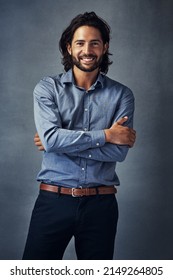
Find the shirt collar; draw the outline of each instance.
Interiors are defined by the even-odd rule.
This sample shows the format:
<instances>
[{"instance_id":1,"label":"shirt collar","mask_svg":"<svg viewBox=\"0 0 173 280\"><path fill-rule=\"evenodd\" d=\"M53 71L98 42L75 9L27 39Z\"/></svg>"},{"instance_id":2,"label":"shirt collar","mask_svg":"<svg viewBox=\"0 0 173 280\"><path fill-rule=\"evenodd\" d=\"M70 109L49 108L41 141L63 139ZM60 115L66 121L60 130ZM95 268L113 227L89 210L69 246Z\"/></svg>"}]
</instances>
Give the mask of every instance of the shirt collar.
<instances>
[{"instance_id":1,"label":"shirt collar","mask_svg":"<svg viewBox=\"0 0 173 280\"><path fill-rule=\"evenodd\" d=\"M64 84L70 83L75 84L73 73L71 68L69 71L68 71L64 74L63 75L61 81ZM103 89L104 75L105 77L105 75L101 73L99 73L99 74L96 81L93 85L92 87L96 87L100 84Z\"/></svg>"}]
</instances>

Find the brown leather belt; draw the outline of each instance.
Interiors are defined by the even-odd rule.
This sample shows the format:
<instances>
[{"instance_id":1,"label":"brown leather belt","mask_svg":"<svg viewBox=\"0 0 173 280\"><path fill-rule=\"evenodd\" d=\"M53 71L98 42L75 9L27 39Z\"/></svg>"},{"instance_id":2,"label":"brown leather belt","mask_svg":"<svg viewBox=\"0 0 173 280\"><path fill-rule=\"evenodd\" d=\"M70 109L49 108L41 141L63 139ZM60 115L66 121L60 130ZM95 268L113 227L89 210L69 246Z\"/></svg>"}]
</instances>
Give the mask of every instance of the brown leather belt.
<instances>
[{"instance_id":1,"label":"brown leather belt","mask_svg":"<svg viewBox=\"0 0 173 280\"><path fill-rule=\"evenodd\" d=\"M57 186L41 183L40 186L40 190L48 191L63 194L70 195L74 197L78 197L95 195L99 194L101 195L112 194L117 193L117 189L113 186L104 186L85 188L70 188Z\"/></svg>"}]
</instances>

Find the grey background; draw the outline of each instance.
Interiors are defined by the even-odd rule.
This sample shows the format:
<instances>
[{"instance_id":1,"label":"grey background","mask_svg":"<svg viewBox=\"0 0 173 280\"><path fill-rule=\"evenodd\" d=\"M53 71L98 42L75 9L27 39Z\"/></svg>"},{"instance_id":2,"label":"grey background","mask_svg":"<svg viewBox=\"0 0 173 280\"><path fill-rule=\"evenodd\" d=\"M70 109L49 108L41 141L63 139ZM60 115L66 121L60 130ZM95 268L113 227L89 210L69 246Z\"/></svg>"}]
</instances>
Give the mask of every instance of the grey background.
<instances>
[{"instance_id":1,"label":"grey background","mask_svg":"<svg viewBox=\"0 0 173 280\"><path fill-rule=\"evenodd\" d=\"M0 141L0 259L21 259L33 205L38 192L38 184L35 179L41 163L41 155L33 144L33 136L35 132L32 95L33 89L38 81L44 76L62 72L63 68L60 62L61 58L58 49L58 41L61 34L72 18L78 14L87 11L94 11L108 22L112 29L112 35L110 50L113 54L113 63L107 75L129 86L133 91L136 99L135 126L138 135L135 147L131 149L125 162L118 165L118 172L121 182L117 195L120 212L120 217L116 242L115 259L173 259L173 179L172 164L173 160L172 141L173 136L172 129L173 116L172 111L173 96L172 91L173 77L172 70L173 16L173 1L165 0L91 0L85 1L33 0L0 0L0 63L0 126L1 130ZM76 259L72 241L68 246L64 259Z\"/></svg>"}]
</instances>

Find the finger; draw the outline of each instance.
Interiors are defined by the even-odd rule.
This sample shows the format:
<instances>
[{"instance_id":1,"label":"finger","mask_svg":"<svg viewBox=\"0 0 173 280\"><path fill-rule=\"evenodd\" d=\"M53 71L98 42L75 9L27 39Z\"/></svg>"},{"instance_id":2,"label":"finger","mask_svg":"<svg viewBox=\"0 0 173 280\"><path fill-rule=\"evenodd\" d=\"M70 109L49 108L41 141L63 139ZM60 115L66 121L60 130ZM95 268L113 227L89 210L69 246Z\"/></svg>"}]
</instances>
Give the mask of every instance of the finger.
<instances>
[{"instance_id":1,"label":"finger","mask_svg":"<svg viewBox=\"0 0 173 280\"><path fill-rule=\"evenodd\" d=\"M38 146L42 146L42 143L38 142L37 143L36 141L35 146L40 147Z\"/></svg>"},{"instance_id":2,"label":"finger","mask_svg":"<svg viewBox=\"0 0 173 280\"><path fill-rule=\"evenodd\" d=\"M44 147L43 146L39 146L41 147L38 147L39 152L40 151L44 151Z\"/></svg>"},{"instance_id":3,"label":"finger","mask_svg":"<svg viewBox=\"0 0 173 280\"><path fill-rule=\"evenodd\" d=\"M131 141L135 141L136 137L136 135L135 134L131 134L130 133L129 138Z\"/></svg>"},{"instance_id":4,"label":"finger","mask_svg":"<svg viewBox=\"0 0 173 280\"><path fill-rule=\"evenodd\" d=\"M34 138L34 141L35 143L40 141L40 139L38 138Z\"/></svg>"},{"instance_id":5,"label":"finger","mask_svg":"<svg viewBox=\"0 0 173 280\"><path fill-rule=\"evenodd\" d=\"M116 122L118 125L122 125L124 123L128 120L128 117L126 116L124 117L123 117Z\"/></svg>"},{"instance_id":6,"label":"finger","mask_svg":"<svg viewBox=\"0 0 173 280\"><path fill-rule=\"evenodd\" d=\"M136 135L136 131L133 129L131 129L132 133L135 135Z\"/></svg>"},{"instance_id":7,"label":"finger","mask_svg":"<svg viewBox=\"0 0 173 280\"><path fill-rule=\"evenodd\" d=\"M130 135L132 135L136 136L136 131L131 128L128 128Z\"/></svg>"},{"instance_id":8,"label":"finger","mask_svg":"<svg viewBox=\"0 0 173 280\"><path fill-rule=\"evenodd\" d=\"M133 147L135 143L136 139L136 137L135 136L131 136L129 144L130 147Z\"/></svg>"},{"instance_id":9,"label":"finger","mask_svg":"<svg viewBox=\"0 0 173 280\"><path fill-rule=\"evenodd\" d=\"M34 138L34 142L41 142L40 138Z\"/></svg>"},{"instance_id":10,"label":"finger","mask_svg":"<svg viewBox=\"0 0 173 280\"><path fill-rule=\"evenodd\" d=\"M136 131L132 131L132 134L135 139L136 139Z\"/></svg>"},{"instance_id":11,"label":"finger","mask_svg":"<svg viewBox=\"0 0 173 280\"><path fill-rule=\"evenodd\" d=\"M131 140L130 142L129 140L129 146L131 149L134 145L135 141Z\"/></svg>"},{"instance_id":12,"label":"finger","mask_svg":"<svg viewBox=\"0 0 173 280\"><path fill-rule=\"evenodd\" d=\"M39 146L43 146L41 141L38 141L34 143L36 144L34 145Z\"/></svg>"},{"instance_id":13,"label":"finger","mask_svg":"<svg viewBox=\"0 0 173 280\"><path fill-rule=\"evenodd\" d=\"M38 137L34 137L34 142L36 142L40 141L40 138Z\"/></svg>"},{"instance_id":14,"label":"finger","mask_svg":"<svg viewBox=\"0 0 173 280\"><path fill-rule=\"evenodd\" d=\"M39 138L39 135L36 133L34 136L34 138Z\"/></svg>"},{"instance_id":15,"label":"finger","mask_svg":"<svg viewBox=\"0 0 173 280\"><path fill-rule=\"evenodd\" d=\"M34 136L34 140L35 139L39 138L39 136L37 132L36 132Z\"/></svg>"}]
</instances>

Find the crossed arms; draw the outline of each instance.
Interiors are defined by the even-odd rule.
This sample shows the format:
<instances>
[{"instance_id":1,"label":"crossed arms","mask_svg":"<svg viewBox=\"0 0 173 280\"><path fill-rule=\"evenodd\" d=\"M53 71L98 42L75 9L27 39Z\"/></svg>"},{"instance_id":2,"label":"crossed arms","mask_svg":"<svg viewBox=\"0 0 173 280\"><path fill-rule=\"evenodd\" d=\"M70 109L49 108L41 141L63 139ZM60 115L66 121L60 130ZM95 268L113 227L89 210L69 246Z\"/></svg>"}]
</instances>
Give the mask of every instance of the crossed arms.
<instances>
[{"instance_id":1,"label":"crossed arms","mask_svg":"<svg viewBox=\"0 0 173 280\"><path fill-rule=\"evenodd\" d=\"M134 144L136 139L136 132L134 129L121 125L127 121L128 117L123 117L112 125L109 129L105 129L104 131L105 135L105 139L106 143L110 143L116 145L123 145L131 147L129 148L133 147ZM37 132L34 137L34 142L36 146L37 146L39 151L44 151L45 149L42 143L38 134ZM98 152L99 149L100 148L96 148ZM74 153L71 154L75 155Z\"/></svg>"},{"instance_id":2,"label":"crossed arms","mask_svg":"<svg viewBox=\"0 0 173 280\"><path fill-rule=\"evenodd\" d=\"M45 84L39 84L36 88L34 94L34 102L35 120L38 133L35 134L34 141L39 151L62 153L83 158L90 158L93 160L109 162L123 161L127 154L129 147L133 147L136 137L136 131L131 127L133 115L133 100L130 95L127 94L128 98L124 100L122 106L124 109L116 115L116 120L110 128L106 128L99 131L88 131L88 132L63 129L61 122L61 116L60 116L52 95L52 87L49 82L45 88ZM130 111L129 116L121 117L126 114L126 107L131 108Z\"/></svg>"}]
</instances>

